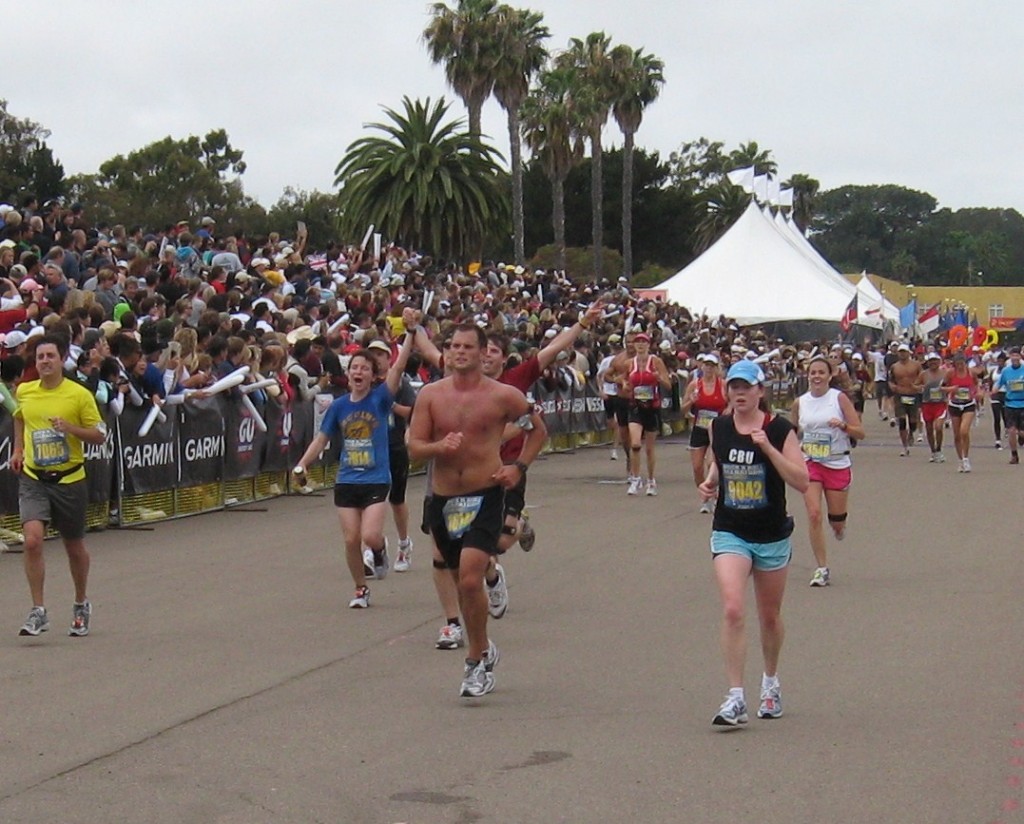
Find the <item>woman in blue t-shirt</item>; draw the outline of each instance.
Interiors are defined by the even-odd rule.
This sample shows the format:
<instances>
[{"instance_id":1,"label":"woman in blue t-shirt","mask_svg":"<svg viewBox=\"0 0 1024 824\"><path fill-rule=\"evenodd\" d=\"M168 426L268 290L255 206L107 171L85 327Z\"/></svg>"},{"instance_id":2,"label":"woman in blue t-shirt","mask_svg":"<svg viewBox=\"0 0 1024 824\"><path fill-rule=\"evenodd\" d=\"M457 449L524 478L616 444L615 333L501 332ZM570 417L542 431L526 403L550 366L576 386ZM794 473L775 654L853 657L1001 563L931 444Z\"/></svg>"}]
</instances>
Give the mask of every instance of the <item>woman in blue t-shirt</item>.
<instances>
[{"instance_id":1,"label":"woman in blue t-shirt","mask_svg":"<svg viewBox=\"0 0 1024 824\"><path fill-rule=\"evenodd\" d=\"M348 367L349 393L335 400L328 409L318 433L294 469L295 475L304 476L307 466L319 456L332 440L340 445L340 459L334 494L344 540L347 564L355 585L355 596L349 604L350 608L368 608L370 592L366 582L362 551L364 544L373 551L375 577L383 579L389 568L386 540L383 533L391 478L389 464L388 425L396 392L412 348L412 336L408 334L397 358L388 370L385 379L376 384L380 369L371 353L364 349L353 354Z\"/></svg>"}]
</instances>

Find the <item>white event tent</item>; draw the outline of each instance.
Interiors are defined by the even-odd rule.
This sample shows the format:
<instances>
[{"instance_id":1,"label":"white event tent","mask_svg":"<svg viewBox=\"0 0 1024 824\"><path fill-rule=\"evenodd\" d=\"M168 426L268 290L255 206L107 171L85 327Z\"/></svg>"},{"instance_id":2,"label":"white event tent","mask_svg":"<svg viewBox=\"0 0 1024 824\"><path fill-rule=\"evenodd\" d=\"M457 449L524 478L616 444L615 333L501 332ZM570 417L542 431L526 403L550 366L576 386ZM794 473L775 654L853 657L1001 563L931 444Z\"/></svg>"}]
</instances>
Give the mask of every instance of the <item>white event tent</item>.
<instances>
[{"instance_id":1,"label":"white event tent","mask_svg":"<svg viewBox=\"0 0 1024 824\"><path fill-rule=\"evenodd\" d=\"M666 291L668 300L681 304L696 312L705 312L711 316L723 314L746 326L791 321L821 321L838 323L859 290L829 265L791 222L766 215L752 198L744 214L706 251L682 270L656 287ZM879 328L882 320L876 316L866 317L861 309L856 322L861 325Z\"/></svg>"}]
</instances>

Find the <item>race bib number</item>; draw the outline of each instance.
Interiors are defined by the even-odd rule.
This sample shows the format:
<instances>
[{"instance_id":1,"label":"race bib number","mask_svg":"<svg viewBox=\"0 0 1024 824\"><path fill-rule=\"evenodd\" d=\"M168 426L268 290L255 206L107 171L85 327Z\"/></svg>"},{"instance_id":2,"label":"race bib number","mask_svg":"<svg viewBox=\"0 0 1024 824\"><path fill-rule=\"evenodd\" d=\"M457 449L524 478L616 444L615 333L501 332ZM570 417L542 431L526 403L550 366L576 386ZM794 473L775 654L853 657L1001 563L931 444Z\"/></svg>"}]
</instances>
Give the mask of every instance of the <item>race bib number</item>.
<instances>
[{"instance_id":1,"label":"race bib number","mask_svg":"<svg viewBox=\"0 0 1024 824\"><path fill-rule=\"evenodd\" d=\"M1024 391L1024 379L1015 379L1013 380L1009 380L1007 384L1010 391L1017 392Z\"/></svg>"},{"instance_id":2,"label":"race bib number","mask_svg":"<svg viewBox=\"0 0 1024 824\"><path fill-rule=\"evenodd\" d=\"M901 395L900 400L901 404L907 406L911 406L915 405L916 401L916 396L912 395Z\"/></svg>"},{"instance_id":3,"label":"race bib number","mask_svg":"<svg viewBox=\"0 0 1024 824\"><path fill-rule=\"evenodd\" d=\"M453 539L462 537L473 523L481 508L484 496L458 496L452 498L445 503L442 510L447 533Z\"/></svg>"},{"instance_id":4,"label":"race bib number","mask_svg":"<svg viewBox=\"0 0 1024 824\"><path fill-rule=\"evenodd\" d=\"M723 463L722 468L722 478L725 490L724 501L726 507L738 510L762 509L768 506L766 487L766 469L764 464L745 465Z\"/></svg>"},{"instance_id":5,"label":"race bib number","mask_svg":"<svg viewBox=\"0 0 1024 824\"><path fill-rule=\"evenodd\" d=\"M343 465L347 468L361 470L372 469L375 465L375 460L372 439L345 439L342 453Z\"/></svg>"},{"instance_id":6,"label":"race bib number","mask_svg":"<svg viewBox=\"0 0 1024 824\"><path fill-rule=\"evenodd\" d=\"M802 450L806 456L814 460L823 460L827 459L831 456L832 446L832 437L830 433L826 432L804 432L802 436Z\"/></svg>"},{"instance_id":7,"label":"race bib number","mask_svg":"<svg viewBox=\"0 0 1024 824\"><path fill-rule=\"evenodd\" d=\"M931 387L926 390L926 394L925 398L927 402L934 403L944 401L944 390L940 387Z\"/></svg>"},{"instance_id":8,"label":"race bib number","mask_svg":"<svg viewBox=\"0 0 1024 824\"><path fill-rule=\"evenodd\" d=\"M967 402L971 400L970 390L966 387L957 387L955 394L955 399L959 402Z\"/></svg>"},{"instance_id":9,"label":"race bib number","mask_svg":"<svg viewBox=\"0 0 1024 824\"><path fill-rule=\"evenodd\" d=\"M634 388L634 399L639 402L648 403L654 401L654 386L638 386Z\"/></svg>"},{"instance_id":10,"label":"race bib number","mask_svg":"<svg viewBox=\"0 0 1024 824\"><path fill-rule=\"evenodd\" d=\"M710 428L713 420L719 416L719 413L713 410L700 409L697 413L695 422L695 426L705 429Z\"/></svg>"},{"instance_id":11,"label":"race bib number","mask_svg":"<svg viewBox=\"0 0 1024 824\"><path fill-rule=\"evenodd\" d=\"M35 465L41 468L65 464L70 460L69 445L64 434L52 429L43 429L32 432L33 453Z\"/></svg>"}]
</instances>

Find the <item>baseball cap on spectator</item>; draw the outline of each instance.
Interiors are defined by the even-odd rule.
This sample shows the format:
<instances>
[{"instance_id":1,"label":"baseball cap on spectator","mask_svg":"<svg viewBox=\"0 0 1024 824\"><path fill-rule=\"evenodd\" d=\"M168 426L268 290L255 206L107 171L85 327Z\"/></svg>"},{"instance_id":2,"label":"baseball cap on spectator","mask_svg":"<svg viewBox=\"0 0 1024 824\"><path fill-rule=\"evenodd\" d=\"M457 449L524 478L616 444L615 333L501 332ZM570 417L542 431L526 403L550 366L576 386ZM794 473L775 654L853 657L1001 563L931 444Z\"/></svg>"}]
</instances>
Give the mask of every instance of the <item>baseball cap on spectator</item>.
<instances>
[{"instance_id":1,"label":"baseball cap on spectator","mask_svg":"<svg viewBox=\"0 0 1024 824\"><path fill-rule=\"evenodd\" d=\"M116 263L117 268L129 269L129 262L125 260L118 260Z\"/></svg>"},{"instance_id":2,"label":"baseball cap on spectator","mask_svg":"<svg viewBox=\"0 0 1024 824\"><path fill-rule=\"evenodd\" d=\"M924 358L925 361L936 360L941 360L940 355L936 352L933 351L926 354Z\"/></svg>"},{"instance_id":3,"label":"baseball cap on spectator","mask_svg":"<svg viewBox=\"0 0 1024 824\"><path fill-rule=\"evenodd\" d=\"M263 273L264 279L273 286L281 286L285 281L284 274L277 270L269 270Z\"/></svg>"},{"instance_id":4,"label":"baseball cap on spectator","mask_svg":"<svg viewBox=\"0 0 1024 824\"><path fill-rule=\"evenodd\" d=\"M389 355L391 352L391 347L384 341L380 339L376 339L368 344L367 348L371 350L377 350L387 352Z\"/></svg>"},{"instance_id":5,"label":"baseball cap on spectator","mask_svg":"<svg viewBox=\"0 0 1024 824\"><path fill-rule=\"evenodd\" d=\"M726 378L727 383L737 380L741 380L751 385L758 385L762 383L764 379L764 374L758 365L748 360L740 360L732 365L728 371Z\"/></svg>"},{"instance_id":6,"label":"baseball cap on spectator","mask_svg":"<svg viewBox=\"0 0 1024 824\"><path fill-rule=\"evenodd\" d=\"M645 341L650 343L651 339L647 333L642 332L635 335L634 341Z\"/></svg>"},{"instance_id":7,"label":"baseball cap on spectator","mask_svg":"<svg viewBox=\"0 0 1024 824\"><path fill-rule=\"evenodd\" d=\"M246 283L254 278L253 276L245 272L237 272L235 275L235 281L241 283Z\"/></svg>"},{"instance_id":8,"label":"baseball cap on spectator","mask_svg":"<svg viewBox=\"0 0 1024 824\"><path fill-rule=\"evenodd\" d=\"M620 343L622 339L620 335L616 334L613 334L608 337L608 342L613 344Z\"/></svg>"},{"instance_id":9,"label":"baseball cap on spectator","mask_svg":"<svg viewBox=\"0 0 1024 824\"><path fill-rule=\"evenodd\" d=\"M266 267L270 265L270 261L268 259L261 257L255 257L250 261L250 265L254 268L262 266Z\"/></svg>"},{"instance_id":10,"label":"baseball cap on spectator","mask_svg":"<svg viewBox=\"0 0 1024 824\"><path fill-rule=\"evenodd\" d=\"M119 322L113 320L109 320L102 323L99 328L104 336L109 339L115 336L119 332L120 328Z\"/></svg>"},{"instance_id":11,"label":"baseball cap on spectator","mask_svg":"<svg viewBox=\"0 0 1024 824\"><path fill-rule=\"evenodd\" d=\"M557 334L556 329L550 328L544 333L544 337L548 339L554 338Z\"/></svg>"},{"instance_id":12,"label":"baseball cap on spectator","mask_svg":"<svg viewBox=\"0 0 1024 824\"><path fill-rule=\"evenodd\" d=\"M10 274L12 278L25 278L27 275L27 268L23 265L19 263L11 265Z\"/></svg>"},{"instance_id":13,"label":"baseball cap on spectator","mask_svg":"<svg viewBox=\"0 0 1024 824\"><path fill-rule=\"evenodd\" d=\"M37 325L32 328L26 335L26 340L31 339L37 337L41 337L46 334L46 329L41 325Z\"/></svg>"},{"instance_id":14,"label":"baseball cap on spectator","mask_svg":"<svg viewBox=\"0 0 1024 824\"><path fill-rule=\"evenodd\" d=\"M26 278L20 282L19 287L21 291L35 291L43 288L38 282L31 278Z\"/></svg>"},{"instance_id":15,"label":"baseball cap on spectator","mask_svg":"<svg viewBox=\"0 0 1024 824\"><path fill-rule=\"evenodd\" d=\"M911 347L906 343L900 343L897 348L897 351L903 351L912 352Z\"/></svg>"},{"instance_id":16,"label":"baseball cap on spectator","mask_svg":"<svg viewBox=\"0 0 1024 824\"><path fill-rule=\"evenodd\" d=\"M115 305L112 312L113 320L120 324L121 318L128 312L132 311L132 307L127 303L122 302Z\"/></svg>"},{"instance_id":17,"label":"baseball cap on spectator","mask_svg":"<svg viewBox=\"0 0 1024 824\"><path fill-rule=\"evenodd\" d=\"M854 352L852 356L853 360L863 360L863 355L858 352Z\"/></svg>"},{"instance_id":18,"label":"baseball cap on spectator","mask_svg":"<svg viewBox=\"0 0 1024 824\"><path fill-rule=\"evenodd\" d=\"M23 332L19 330L13 330L4 337L3 346L6 349L13 349L24 344L27 339L27 335Z\"/></svg>"},{"instance_id":19,"label":"baseball cap on spectator","mask_svg":"<svg viewBox=\"0 0 1024 824\"><path fill-rule=\"evenodd\" d=\"M204 216L201 220L201 226L208 226L215 225L216 221L212 217L208 216Z\"/></svg>"},{"instance_id":20,"label":"baseball cap on spectator","mask_svg":"<svg viewBox=\"0 0 1024 824\"><path fill-rule=\"evenodd\" d=\"M13 248L17 245L13 240L9 239L4 239L0 244L0 249L7 248Z\"/></svg>"},{"instance_id":21,"label":"baseball cap on spectator","mask_svg":"<svg viewBox=\"0 0 1024 824\"><path fill-rule=\"evenodd\" d=\"M720 360L716 354L712 352L708 352L702 356L698 357L698 360L703 360L710 363L719 364Z\"/></svg>"},{"instance_id":22,"label":"baseball cap on spectator","mask_svg":"<svg viewBox=\"0 0 1024 824\"><path fill-rule=\"evenodd\" d=\"M658 347L663 351L669 351L672 347L671 343L667 340L662 340Z\"/></svg>"}]
</instances>

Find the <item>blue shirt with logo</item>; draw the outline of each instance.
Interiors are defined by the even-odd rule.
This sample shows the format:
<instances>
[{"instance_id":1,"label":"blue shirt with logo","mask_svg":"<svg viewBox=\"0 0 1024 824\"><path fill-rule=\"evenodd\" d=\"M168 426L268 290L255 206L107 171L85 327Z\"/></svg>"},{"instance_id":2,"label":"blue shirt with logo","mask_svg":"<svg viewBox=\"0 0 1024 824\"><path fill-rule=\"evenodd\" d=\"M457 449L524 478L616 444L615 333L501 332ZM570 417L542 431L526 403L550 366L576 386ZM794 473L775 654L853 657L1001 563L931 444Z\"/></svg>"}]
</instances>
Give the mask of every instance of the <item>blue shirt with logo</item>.
<instances>
[{"instance_id":1,"label":"blue shirt with logo","mask_svg":"<svg viewBox=\"0 0 1024 824\"><path fill-rule=\"evenodd\" d=\"M388 433L388 421L395 399L385 382L373 387L366 397L356 403L349 393L335 400L328 409L321 425L321 432L338 444L340 436L340 460L336 484L391 484L389 458Z\"/></svg>"},{"instance_id":2,"label":"blue shirt with logo","mask_svg":"<svg viewBox=\"0 0 1024 824\"><path fill-rule=\"evenodd\" d=\"M1007 408L1024 408L1024 361L1020 366L1014 367L1008 364L1002 371L996 389L1005 389L1006 393L1004 403Z\"/></svg>"}]
</instances>

